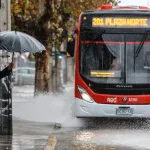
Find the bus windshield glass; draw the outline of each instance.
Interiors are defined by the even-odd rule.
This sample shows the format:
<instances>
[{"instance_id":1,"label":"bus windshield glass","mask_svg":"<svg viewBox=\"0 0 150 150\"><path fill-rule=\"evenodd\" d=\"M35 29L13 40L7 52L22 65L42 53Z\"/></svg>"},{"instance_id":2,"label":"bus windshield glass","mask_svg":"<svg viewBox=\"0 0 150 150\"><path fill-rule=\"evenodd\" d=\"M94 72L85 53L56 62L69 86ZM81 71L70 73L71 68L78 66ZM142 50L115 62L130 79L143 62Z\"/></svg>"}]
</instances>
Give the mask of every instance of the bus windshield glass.
<instances>
[{"instance_id":1,"label":"bus windshield glass","mask_svg":"<svg viewBox=\"0 0 150 150\"><path fill-rule=\"evenodd\" d=\"M115 84L150 84L150 33L143 30L143 32L139 32L139 29L133 29L128 28L127 32L123 32L125 29L118 29L114 30L114 29L111 30L107 28L104 29L103 32L99 29L95 30L91 28L87 31L86 29L83 33L81 29L80 56L80 72L82 76L93 82L110 84L114 83Z\"/></svg>"}]
</instances>

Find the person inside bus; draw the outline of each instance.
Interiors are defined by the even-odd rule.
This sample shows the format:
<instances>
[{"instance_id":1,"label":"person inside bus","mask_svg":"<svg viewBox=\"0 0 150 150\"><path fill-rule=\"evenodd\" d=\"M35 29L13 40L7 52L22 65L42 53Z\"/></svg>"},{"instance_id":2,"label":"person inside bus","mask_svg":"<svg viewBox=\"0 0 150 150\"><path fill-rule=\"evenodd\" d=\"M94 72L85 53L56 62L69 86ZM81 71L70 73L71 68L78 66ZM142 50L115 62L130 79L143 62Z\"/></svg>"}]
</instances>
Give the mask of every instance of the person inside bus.
<instances>
[{"instance_id":1,"label":"person inside bus","mask_svg":"<svg viewBox=\"0 0 150 150\"><path fill-rule=\"evenodd\" d=\"M121 65L120 62L119 58L115 58L115 60L114 58L111 65L111 69L114 70L120 70Z\"/></svg>"},{"instance_id":2,"label":"person inside bus","mask_svg":"<svg viewBox=\"0 0 150 150\"><path fill-rule=\"evenodd\" d=\"M1 71L0 72L0 79L11 74L12 73L13 65L14 67L13 63L9 63L9 65Z\"/></svg>"}]
</instances>

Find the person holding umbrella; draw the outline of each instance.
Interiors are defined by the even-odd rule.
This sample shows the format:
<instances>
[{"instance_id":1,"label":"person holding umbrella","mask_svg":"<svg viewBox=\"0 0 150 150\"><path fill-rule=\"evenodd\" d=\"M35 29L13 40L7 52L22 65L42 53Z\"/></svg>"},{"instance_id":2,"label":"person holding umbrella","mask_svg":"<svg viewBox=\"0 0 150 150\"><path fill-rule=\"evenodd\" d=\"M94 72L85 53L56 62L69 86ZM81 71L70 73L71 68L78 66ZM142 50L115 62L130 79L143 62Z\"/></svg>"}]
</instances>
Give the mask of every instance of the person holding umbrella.
<instances>
[{"instance_id":1,"label":"person holding umbrella","mask_svg":"<svg viewBox=\"0 0 150 150\"><path fill-rule=\"evenodd\" d=\"M3 78L4 77L11 74L13 66L13 63L14 53L17 53L16 52L20 54L28 52L31 53L42 53L43 50L46 50L45 46L36 39L33 37L25 33L17 31L4 31L0 32L0 50L4 50L8 52L12 53L12 60L11 62L4 70L0 71L0 78L2 78L4 79L0 80L2 84L0 84L0 105L1 113L5 114L3 115L1 115L0 119L5 121L1 122L2 126L2 128L0 125L0 131L3 135L4 134L12 135L12 92L11 79L9 75L8 78ZM5 126L9 128L4 129L7 131L3 131L3 127L6 127Z\"/></svg>"},{"instance_id":2,"label":"person holding umbrella","mask_svg":"<svg viewBox=\"0 0 150 150\"><path fill-rule=\"evenodd\" d=\"M41 52L46 49L43 44L42 44L37 40L33 37L25 33L17 31L2 31L4 32L0 32L0 50L5 50L9 52L12 52L14 56L14 52L19 52L21 54L27 52L32 53ZM12 63L9 64L4 70L0 71L0 79L10 74L11 74L13 66L13 61L12 59ZM12 58L13 60L13 55Z\"/></svg>"}]
</instances>

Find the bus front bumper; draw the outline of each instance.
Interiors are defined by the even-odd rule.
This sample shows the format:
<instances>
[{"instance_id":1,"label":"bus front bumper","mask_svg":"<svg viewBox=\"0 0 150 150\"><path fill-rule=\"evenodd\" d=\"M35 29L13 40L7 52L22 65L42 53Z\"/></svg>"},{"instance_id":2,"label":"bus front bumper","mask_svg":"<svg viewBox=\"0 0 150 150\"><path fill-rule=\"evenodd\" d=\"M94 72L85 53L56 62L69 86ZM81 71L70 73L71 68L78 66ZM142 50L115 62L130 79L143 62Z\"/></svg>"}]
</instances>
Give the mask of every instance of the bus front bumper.
<instances>
[{"instance_id":1,"label":"bus front bumper","mask_svg":"<svg viewBox=\"0 0 150 150\"><path fill-rule=\"evenodd\" d=\"M75 116L78 117L124 117L131 118L129 117L142 118L150 118L150 105L124 105L108 104L104 104L94 103L96 102L90 103L85 101L81 99L76 98L75 101ZM120 109L131 109L132 111L132 113L130 114L121 114L116 112L118 112L117 110Z\"/></svg>"}]
</instances>

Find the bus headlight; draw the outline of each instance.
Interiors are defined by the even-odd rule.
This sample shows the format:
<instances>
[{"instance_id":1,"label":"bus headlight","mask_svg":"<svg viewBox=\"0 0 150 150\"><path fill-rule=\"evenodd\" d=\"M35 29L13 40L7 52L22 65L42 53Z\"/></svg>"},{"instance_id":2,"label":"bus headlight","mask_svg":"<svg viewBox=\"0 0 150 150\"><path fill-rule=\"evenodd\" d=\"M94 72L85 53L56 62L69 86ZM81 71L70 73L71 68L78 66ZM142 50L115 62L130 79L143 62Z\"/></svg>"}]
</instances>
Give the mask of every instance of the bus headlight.
<instances>
[{"instance_id":1,"label":"bus headlight","mask_svg":"<svg viewBox=\"0 0 150 150\"><path fill-rule=\"evenodd\" d=\"M93 103L91 102L94 102L92 98L90 96L86 91L85 89L80 86L77 86L81 96L83 100Z\"/></svg>"}]
</instances>

